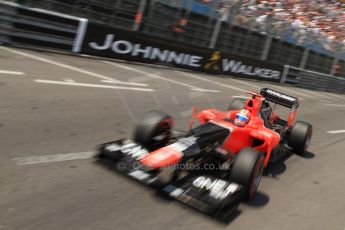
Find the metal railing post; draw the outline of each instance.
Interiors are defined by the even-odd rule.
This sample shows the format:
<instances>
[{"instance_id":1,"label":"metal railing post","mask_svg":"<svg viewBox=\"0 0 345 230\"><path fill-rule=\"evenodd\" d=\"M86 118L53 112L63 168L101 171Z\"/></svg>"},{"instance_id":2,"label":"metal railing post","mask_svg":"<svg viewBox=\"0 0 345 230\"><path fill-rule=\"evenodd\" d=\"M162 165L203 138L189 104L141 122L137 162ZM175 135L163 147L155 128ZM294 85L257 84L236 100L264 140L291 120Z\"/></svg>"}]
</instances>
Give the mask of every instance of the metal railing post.
<instances>
[{"instance_id":1,"label":"metal railing post","mask_svg":"<svg viewBox=\"0 0 345 230\"><path fill-rule=\"evenodd\" d=\"M306 64L309 56L310 50L309 48L305 48L304 52L303 53L302 58L300 63L299 68L304 69L305 69Z\"/></svg>"},{"instance_id":2,"label":"metal railing post","mask_svg":"<svg viewBox=\"0 0 345 230\"><path fill-rule=\"evenodd\" d=\"M189 16L192 10L194 2L194 0L189 0L187 7L186 18L190 19L189 18Z\"/></svg>"},{"instance_id":3,"label":"metal railing post","mask_svg":"<svg viewBox=\"0 0 345 230\"><path fill-rule=\"evenodd\" d=\"M336 51L334 53L334 57L331 68L329 72L330 75L334 76L337 72L337 66L339 63L342 50L342 49L344 45L340 43L336 43L335 48Z\"/></svg>"},{"instance_id":4,"label":"metal railing post","mask_svg":"<svg viewBox=\"0 0 345 230\"><path fill-rule=\"evenodd\" d=\"M224 8L222 13L221 14L217 19L214 29L211 39L210 43L209 48L214 49L218 40L221 29L222 23L224 21L228 21L228 23L231 23L243 0L239 0L238 2L233 5L229 5Z\"/></svg>"},{"instance_id":5,"label":"metal railing post","mask_svg":"<svg viewBox=\"0 0 345 230\"><path fill-rule=\"evenodd\" d=\"M230 24L232 24L234 20L236 15L240 8L243 2L243 0L239 0L233 5L232 6L229 10L227 23L228 22Z\"/></svg>"},{"instance_id":6,"label":"metal railing post","mask_svg":"<svg viewBox=\"0 0 345 230\"><path fill-rule=\"evenodd\" d=\"M267 35L267 36L264 47L262 53L260 60L261 60L265 61L267 58L271 45L272 41L272 37L271 35Z\"/></svg>"},{"instance_id":7,"label":"metal railing post","mask_svg":"<svg viewBox=\"0 0 345 230\"><path fill-rule=\"evenodd\" d=\"M88 19L84 19L84 18L79 20L79 23L76 36L75 39L72 49L72 52L77 53L79 53L81 50L85 35L88 23Z\"/></svg>"},{"instance_id":8,"label":"metal railing post","mask_svg":"<svg viewBox=\"0 0 345 230\"><path fill-rule=\"evenodd\" d=\"M335 75L336 71L336 66L337 66L339 62L339 58L337 56L339 55L336 55L336 57L334 57L331 68L329 74L333 76Z\"/></svg>"},{"instance_id":9,"label":"metal railing post","mask_svg":"<svg viewBox=\"0 0 345 230\"><path fill-rule=\"evenodd\" d=\"M141 25L144 12L147 5L147 0L140 0L140 4L137 12L135 16L135 20L134 22L133 29L134 31L138 31L139 30Z\"/></svg>"},{"instance_id":10,"label":"metal railing post","mask_svg":"<svg viewBox=\"0 0 345 230\"><path fill-rule=\"evenodd\" d=\"M212 35L209 47L210 49L214 49L218 40L218 39L220 32L222 23L222 19L220 18L218 18Z\"/></svg>"},{"instance_id":11,"label":"metal railing post","mask_svg":"<svg viewBox=\"0 0 345 230\"><path fill-rule=\"evenodd\" d=\"M281 83L285 83L287 78L287 77L290 67L289 65L284 65L284 68L280 82Z\"/></svg>"}]
</instances>

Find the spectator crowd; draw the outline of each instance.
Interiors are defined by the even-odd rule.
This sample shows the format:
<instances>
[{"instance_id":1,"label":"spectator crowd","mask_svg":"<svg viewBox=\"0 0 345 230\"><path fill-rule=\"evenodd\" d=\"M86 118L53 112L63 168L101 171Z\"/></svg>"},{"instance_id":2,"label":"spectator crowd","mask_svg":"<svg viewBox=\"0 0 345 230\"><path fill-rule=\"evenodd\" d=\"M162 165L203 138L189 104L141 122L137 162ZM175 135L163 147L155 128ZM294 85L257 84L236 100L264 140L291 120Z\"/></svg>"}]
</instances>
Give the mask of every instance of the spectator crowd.
<instances>
[{"instance_id":1,"label":"spectator crowd","mask_svg":"<svg viewBox=\"0 0 345 230\"><path fill-rule=\"evenodd\" d=\"M237 14L234 19L234 23L242 26L251 27L252 29L264 32L274 31L278 36L284 33L289 32L297 37L304 38L309 37L322 39L326 43L331 43L335 41L345 43L345 0L265 0L222 0L217 2L216 0L218 8L229 6L238 6ZM205 4L212 4L212 0L196 0Z\"/></svg>"},{"instance_id":2,"label":"spectator crowd","mask_svg":"<svg viewBox=\"0 0 345 230\"><path fill-rule=\"evenodd\" d=\"M335 40L345 42L345 2L330 0L276 0L262 1L248 0L242 2L239 13L236 18L239 22L248 23L252 18L255 25L269 25L278 29L285 25L284 29L288 28L296 31L301 35L310 34L314 36L320 36L327 39L329 42Z\"/></svg>"}]
</instances>

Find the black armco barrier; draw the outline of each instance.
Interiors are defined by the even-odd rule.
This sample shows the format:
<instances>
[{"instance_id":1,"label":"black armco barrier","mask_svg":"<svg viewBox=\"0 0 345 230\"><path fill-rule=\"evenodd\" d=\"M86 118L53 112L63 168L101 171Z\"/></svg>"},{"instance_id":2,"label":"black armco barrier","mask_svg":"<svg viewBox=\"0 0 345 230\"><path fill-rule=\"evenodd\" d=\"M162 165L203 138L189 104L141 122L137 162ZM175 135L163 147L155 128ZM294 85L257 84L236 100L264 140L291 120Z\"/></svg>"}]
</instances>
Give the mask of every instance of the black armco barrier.
<instances>
[{"instance_id":1,"label":"black armco barrier","mask_svg":"<svg viewBox=\"0 0 345 230\"><path fill-rule=\"evenodd\" d=\"M81 53L105 57L122 59L131 61L154 64L169 65L180 68L215 74L221 74L253 79L272 81L279 82L283 71L283 66L269 63L232 54L209 49L190 46L169 40L159 39L143 34L119 29L96 23L89 23L83 43Z\"/></svg>"},{"instance_id":2,"label":"black armco barrier","mask_svg":"<svg viewBox=\"0 0 345 230\"><path fill-rule=\"evenodd\" d=\"M81 19L76 17L42 9L26 7L12 2L0 1L0 43L15 45L18 44L28 44L32 46L47 47L56 49L71 50L76 42L76 38Z\"/></svg>"}]
</instances>

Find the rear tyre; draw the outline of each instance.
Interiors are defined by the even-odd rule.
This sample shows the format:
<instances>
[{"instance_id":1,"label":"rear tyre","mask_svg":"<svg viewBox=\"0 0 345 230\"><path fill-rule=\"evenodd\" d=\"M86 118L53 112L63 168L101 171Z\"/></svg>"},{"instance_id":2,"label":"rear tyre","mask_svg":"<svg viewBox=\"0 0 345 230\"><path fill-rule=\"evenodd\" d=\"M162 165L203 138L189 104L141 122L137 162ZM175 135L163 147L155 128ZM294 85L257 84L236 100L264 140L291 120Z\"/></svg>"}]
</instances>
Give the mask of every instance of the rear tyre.
<instances>
[{"instance_id":1,"label":"rear tyre","mask_svg":"<svg viewBox=\"0 0 345 230\"><path fill-rule=\"evenodd\" d=\"M300 155L302 155L306 152L311 140L312 134L313 132L312 125L302 121L297 121L292 128L288 140L288 145L292 148L294 152Z\"/></svg>"},{"instance_id":2,"label":"rear tyre","mask_svg":"<svg viewBox=\"0 0 345 230\"><path fill-rule=\"evenodd\" d=\"M134 141L139 144L146 148L151 149L158 148L167 144L172 134L172 130L173 122L172 118L167 114L160 111L155 110L147 112L136 128L134 134Z\"/></svg>"},{"instance_id":3,"label":"rear tyre","mask_svg":"<svg viewBox=\"0 0 345 230\"><path fill-rule=\"evenodd\" d=\"M233 110L242 110L244 108L245 104L245 100L238 98L237 98L233 100L230 104L228 108L228 111Z\"/></svg>"},{"instance_id":4,"label":"rear tyre","mask_svg":"<svg viewBox=\"0 0 345 230\"><path fill-rule=\"evenodd\" d=\"M235 161L233 165L231 173L231 177L232 181L245 187L245 199L247 200L251 199L257 190L260 183L264 168L264 159L263 155L260 151L250 148L245 148L238 153Z\"/></svg>"}]
</instances>

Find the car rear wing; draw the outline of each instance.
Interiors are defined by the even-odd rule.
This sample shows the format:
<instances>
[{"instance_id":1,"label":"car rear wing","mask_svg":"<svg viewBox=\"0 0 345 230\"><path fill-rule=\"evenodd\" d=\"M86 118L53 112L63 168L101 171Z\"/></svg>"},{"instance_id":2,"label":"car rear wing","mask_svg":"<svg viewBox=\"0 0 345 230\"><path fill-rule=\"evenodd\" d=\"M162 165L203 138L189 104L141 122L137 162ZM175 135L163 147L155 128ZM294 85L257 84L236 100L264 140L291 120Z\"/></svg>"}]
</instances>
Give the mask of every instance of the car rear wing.
<instances>
[{"instance_id":1,"label":"car rear wing","mask_svg":"<svg viewBox=\"0 0 345 230\"><path fill-rule=\"evenodd\" d=\"M268 88L263 88L260 93L265 99L272 102L289 108L294 109L298 108L299 104L299 102L298 98L287 95Z\"/></svg>"}]
</instances>

